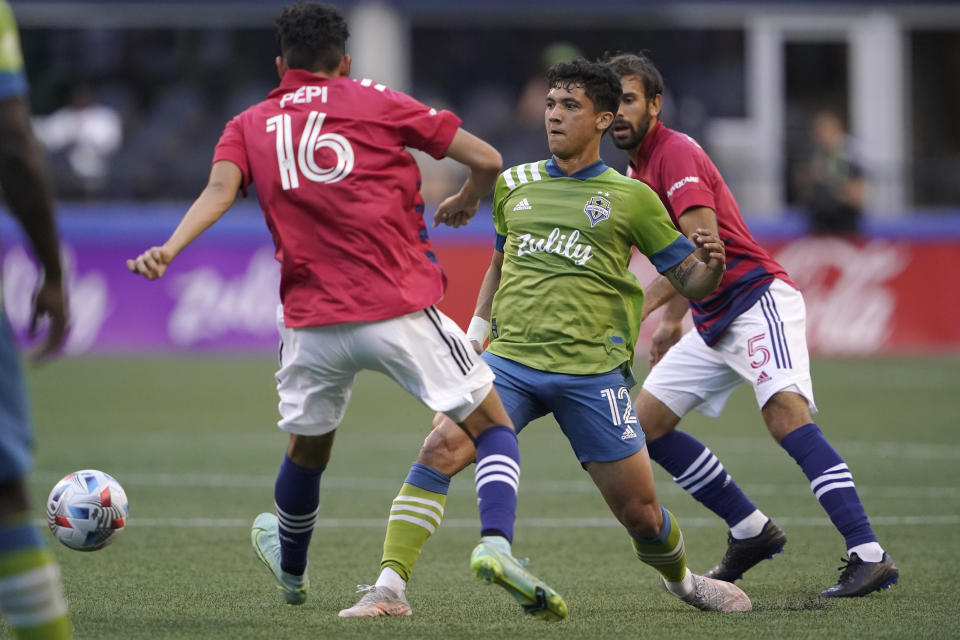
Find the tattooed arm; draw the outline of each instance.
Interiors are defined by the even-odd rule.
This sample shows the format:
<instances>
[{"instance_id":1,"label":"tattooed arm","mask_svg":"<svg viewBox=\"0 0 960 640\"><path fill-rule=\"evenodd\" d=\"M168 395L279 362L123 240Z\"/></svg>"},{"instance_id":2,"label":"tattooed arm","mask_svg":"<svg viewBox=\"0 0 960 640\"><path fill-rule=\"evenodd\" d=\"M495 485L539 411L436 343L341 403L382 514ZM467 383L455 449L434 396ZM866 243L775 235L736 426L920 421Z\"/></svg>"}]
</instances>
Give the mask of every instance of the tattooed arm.
<instances>
[{"instance_id":1,"label":"tattooed arm","mask_svg":"<svg viewBox=\"0 0 960 640\"><path fill-rule=\"evenodd\" d=\"M680 229L697 247L697 251L671 270L663 274L677 292L689 299L699 300L713 292L719 284L724 270L725 256L723 243L720 239L715 211L708 207L700 206L690 208L683 212L677 221ZM665 298L660 304L667 302Z\"/></svg>"},{"instance_id":2,"label":"tattooed arm","mask_svg":"<svg viewBox=\"0 0 960 640\"><path fill-rule=\"evenodd\" d=\"M643 305L642 318L644 319L659 307L666 305L673 308L665 313L665 320L668 314L678 322L682 319L686 308L685 298L700 299L683 292L676 279L667 274L659 275L651 282L644 287L645 296ZM695 237L701 230L719 238L719 234L715 212L708 207L692 207L683 212L678 221L680 229L687 237L696 242ZM697 256L702 262L710 262L710 251L699 245L697 252L688 258L687 267L695 265ZM684 264L682 263L670 271L677 272L685 282L689 283L690 275L682 276L685 272Z\"/></svg>"},{"instance_id":3,"label":"tattooed arm","mask_svg":"<svg viewBox=\"0 0 960 640\"><path fill-rule=\"evenodd\" d=\"M724 271L724 255L723 245L715 235L705 229L697 229L690 237L698 247L698 251L689 255L679 264L658 277L648 288L648 294L645 298L642 315L644 319L657 307L664 306L665 310L658 326L652 335L648 363L652 368L682 336L682 320L688 308L687 299L699 300L714 291L721 279ZM707 263L695 256L702 251L706 251Z\"/></svg>"},{"instance_id":4,"label":"tattooed arm","mask_svg":"<svg viewBox=\"0 0 960 640\"><path fill-rule=\"evenodd\" d=\"M719 239L715 211L706 207L696 207L686 210L679 220L681 230L698 246L698 250L672 269L659 276L646 287L642 315L642 320L660 306L665 306L659 325L652 335L648 359L649 366L653 367L682 336L682 321L688 309L687 298L698 300L712 292L719 283L724 271L725 256L723 244Z\"/></svg>"},{"instance_id":5,"label":"tattooed arm","mask_svg":"<svg viewBox=\"0 0 960 640\"><path fill-rule=\"evenodd\" d=\"M690 237L698 249L697 253L706 254L707 260L703 261L693 254L688 255L682 262L663 274L680 294L691 300L700 300L714 291L719 284L724 272L725 264L725 254L723 244L714 232L703 228L698 228Z\"/></svg>"}]
</instances>

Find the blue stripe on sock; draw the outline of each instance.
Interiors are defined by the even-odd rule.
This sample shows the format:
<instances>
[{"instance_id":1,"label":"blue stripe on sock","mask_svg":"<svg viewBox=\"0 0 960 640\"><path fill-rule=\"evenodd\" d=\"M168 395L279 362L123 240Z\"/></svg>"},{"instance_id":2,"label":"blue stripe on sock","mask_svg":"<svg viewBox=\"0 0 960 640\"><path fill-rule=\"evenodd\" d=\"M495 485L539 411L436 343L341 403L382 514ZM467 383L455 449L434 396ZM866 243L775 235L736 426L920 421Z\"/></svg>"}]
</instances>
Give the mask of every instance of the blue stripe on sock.
<instances>
[{"instance_id":1,"label":"blue stripe on sock","mask_svg":"<svg viewBox=\"0 0 960 640\"><path fill-rule=\"evenodd\" d=\"M630 534L637 543L647 545L657 545L664 544L668 539L671 533L672 527L669 515L663 505L660 505L663 520L660 531L658 533L654 538L643 538Z\"/></svg>"},{"instance_id":2,"label":"blue stripe on sock","mask_svg":"<svg viewBox=\"0 0 960 640\"><path fill-rule=\"evenodd\" d=\"M45 544L38 528L28 521L25 521L21 523L0 525L0 553L4 553L18 551L23 549L42 548Z\"/></svg>"},{"instance_id":3,"label":"blue stripe on sock","mask_svg":"<svg viewBox=\"0 0 960 640\"><path fill-rule=\"evenodd\" d=\"M431 492L441 494L447 496L451 479L448 475L418 462L414 462L411 467L405 480L406 483Z\"/></svg>"}]
</instances>

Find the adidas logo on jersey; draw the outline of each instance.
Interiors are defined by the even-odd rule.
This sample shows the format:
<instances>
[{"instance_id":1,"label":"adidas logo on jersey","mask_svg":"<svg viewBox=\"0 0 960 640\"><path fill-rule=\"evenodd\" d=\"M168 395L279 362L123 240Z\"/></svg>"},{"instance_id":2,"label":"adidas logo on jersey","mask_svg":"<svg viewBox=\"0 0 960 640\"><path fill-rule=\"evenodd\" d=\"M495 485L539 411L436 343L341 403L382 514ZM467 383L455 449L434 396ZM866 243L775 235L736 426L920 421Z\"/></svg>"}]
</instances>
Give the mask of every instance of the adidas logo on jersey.
<instances>
[{"instance_id":1,"label":"adidas logo on jersey","mask_svg":"<svg viewBox=\"0 0 960 640\"><path fill-rule=\"evenodd\" d=\"M637 438L637 434L632 427L628 425L621 436L621 440L625 440Z\"/></svg>"},{"instance_id":2,"label":"adidas logo on jersey","mask_svg":"<svg viewBox=\"0 0 960 640\"><path fill-rule=\"evenodd\" d=\"M764 371L762 371L757 379L756 384L760 384L771 381L773 379Z\"/></svg>"},{"instance_id":3,"label":"adidas logo on jersey","mask_svg":"<svg viewBox=\"0 0 960 640\"><path fill-rule=\"evenodd\" d=\"M523 211L532 210L532 207L527 198L523 198L513 209L513 211Z\"/></svg>"}]
</instances>

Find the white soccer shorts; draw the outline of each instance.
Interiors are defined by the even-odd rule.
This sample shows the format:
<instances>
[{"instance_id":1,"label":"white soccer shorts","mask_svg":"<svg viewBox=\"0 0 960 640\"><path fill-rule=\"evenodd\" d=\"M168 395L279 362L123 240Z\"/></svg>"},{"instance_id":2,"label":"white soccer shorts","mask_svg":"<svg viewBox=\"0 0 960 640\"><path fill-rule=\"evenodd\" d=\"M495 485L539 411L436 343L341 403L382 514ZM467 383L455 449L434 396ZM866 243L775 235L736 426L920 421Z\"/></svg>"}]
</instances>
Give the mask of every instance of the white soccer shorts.
<instances>
[{"instance_id":1,"label":"white soccer shorts","mask_svg":"<svg viewBox=\"0 0 960 640\"><path fill-rule=\"evenodd\" d=\"M719 416L728 398L735 388L745 381L753 386L757 403L761 409L776 392L791 391L801 394L807 401L812 413L816 414L805 331L805 306L801 292L777 278L758 302L734 320L718 343L709 348L694 328L686 333L651 370L642 387L681 417L694 410L711 417Z\"/></svg>"},{"instance_id":2,"label":"white soccer shorts","mask_svg":"<svg viewBox=\"0 0 960 640\"><path fill-rule=\"evenodd\" d=\"M276 374L281 419L277 426L289 433L312 436L323 435L337 428L343 418L358 372L365 369L385 373L432 410L445 413L457 422L461 422L480 404L492 388L493 373L485 362L474 352L463 332L454 322L434 307L381 321L345 323L310 328L287 328L283 322L282 307L278 307L277 321L280 338L280 368Z\"/></svg>"}]
</instances>

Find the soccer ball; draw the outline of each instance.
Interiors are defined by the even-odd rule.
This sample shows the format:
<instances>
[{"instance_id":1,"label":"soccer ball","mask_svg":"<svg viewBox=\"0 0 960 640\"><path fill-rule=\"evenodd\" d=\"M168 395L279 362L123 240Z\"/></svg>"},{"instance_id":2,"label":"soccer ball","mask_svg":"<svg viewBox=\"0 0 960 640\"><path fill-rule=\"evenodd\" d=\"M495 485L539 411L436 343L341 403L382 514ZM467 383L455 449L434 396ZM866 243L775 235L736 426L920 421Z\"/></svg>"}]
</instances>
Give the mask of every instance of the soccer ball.
<instances>
[{"instance_id":1,"label":"soccer ball","mask_svg":"<svg viewBox=\"0 0 960 640\"><path fill-rule=\"evenodd\" d=\"M81 470L68 475L56 484L49 495L46 508L48 525L54 536L62 543L72 549L82 551L95 551L113 542L126 525L129 509L127 497L123 488L112 476L97 470Z\"/></svg>"}]
</instances>

